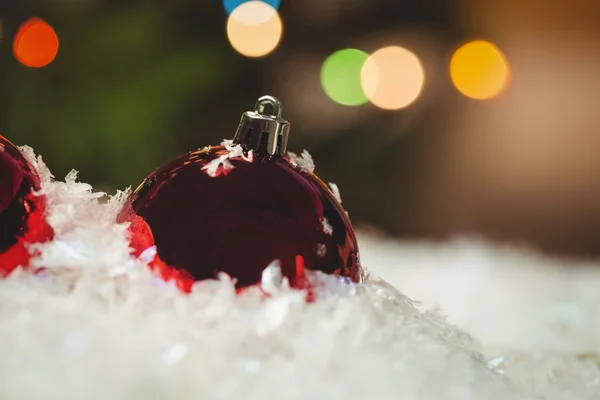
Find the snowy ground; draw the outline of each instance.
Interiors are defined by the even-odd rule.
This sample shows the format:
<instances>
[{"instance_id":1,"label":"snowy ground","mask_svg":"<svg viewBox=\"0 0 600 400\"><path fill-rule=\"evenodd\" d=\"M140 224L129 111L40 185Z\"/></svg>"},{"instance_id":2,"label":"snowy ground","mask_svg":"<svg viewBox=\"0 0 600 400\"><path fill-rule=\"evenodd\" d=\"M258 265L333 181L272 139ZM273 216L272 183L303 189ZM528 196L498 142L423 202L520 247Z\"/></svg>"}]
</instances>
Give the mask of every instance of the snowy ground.
<instances>
[{"instance_id":1,"label":"snowy ground","mask_svg":"<svg viewBox=\"0 0 600 400\"><path fill-rule=\"evenodd\" d=\"M88 185L76 183L74 174L64 183L53 182L43 164L39 164L50 205L50 220L58 239L40 247L42 254L35 264L47 267L45 275L16 274L0 282L0 399L262 399L372 399L383 400L600 399L600 359L593 354L599 350L600 312L596 310L600 273L588 266L548 259L532 253L467 240L445 245L394 242L365 233L360 236L362 264L395 286L373 278L360 285L349 285L334 278L314 274L318 300L306 305L302 293L287 288L270 275L265 278L274 296L263 301L255 290L237 297L229 279L199 283L189 297L153 277L141 260L129 259L125 228L111 222L120 205L120 196L104 205ZM457 329L431 310L437 303ZM424 302L417 307L397 290Z\"/></svg>"},{"instance_id":2,"label":"snowy ground","mask_svg":"<svg viewBox=\"0 0 600 400\"><path fill-rule=\"evenodd\" d=\"M366 233L359 236L363 261L373 273L379 275L409 297L420 302L419 309L439 309L453 323L472 334L488 348L502 350L507 349L557 351L574 354L600 351L600 262L596 263L550 258L524 248L493 245L480 240L460 238L450 243L436 245L423 242L400 242Z\"/></svg>"}]
</instances>

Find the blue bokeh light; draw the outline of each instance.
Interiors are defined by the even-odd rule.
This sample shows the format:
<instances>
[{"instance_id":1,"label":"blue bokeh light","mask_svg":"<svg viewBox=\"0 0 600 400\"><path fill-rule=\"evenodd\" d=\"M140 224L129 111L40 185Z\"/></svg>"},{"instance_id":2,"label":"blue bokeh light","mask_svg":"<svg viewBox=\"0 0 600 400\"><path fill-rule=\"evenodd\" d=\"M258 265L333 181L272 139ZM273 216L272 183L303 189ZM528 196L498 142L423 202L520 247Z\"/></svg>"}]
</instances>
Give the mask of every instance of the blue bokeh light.
<instances>
[{"instance_id":1,"label":"blue bokeh light","mask_svg":"<svg viewBox=\"0 0 600 400\"><path fill-rule=\"evenodd\" d=\"M244 3L248 2L250 0L223 0L223 5L225 10L228 15L232 13L237 7ZM271 6L276 10L278 10L280 5L280 0L258 0L270 5Z\"/></svg>"}]
</instances>

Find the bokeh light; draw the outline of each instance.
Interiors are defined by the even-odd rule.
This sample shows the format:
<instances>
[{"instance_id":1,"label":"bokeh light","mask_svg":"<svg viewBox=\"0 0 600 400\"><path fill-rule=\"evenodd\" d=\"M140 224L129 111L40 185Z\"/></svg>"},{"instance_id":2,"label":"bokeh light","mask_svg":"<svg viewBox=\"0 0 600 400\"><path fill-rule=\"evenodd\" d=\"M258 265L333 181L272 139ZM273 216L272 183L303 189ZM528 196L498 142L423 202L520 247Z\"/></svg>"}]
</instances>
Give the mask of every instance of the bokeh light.
<instances>
[{"instance_id":1,"label":"bokeh light","mask_svg":"<svg viewBox=\"0 0 600 400\"><path fill-rule=\"evenodd\" d=\"M283 28L281 19L276 9L264 2L260 1L249 1L242 4L234 10L228 18L227 27L227 36L232 47L241 54L248 57L261 57L267 55L276 49L281 39Z\"/></svg>"},{"instance_id":2,"label":"bokeh light","mask_svg":"<svg viewBox=\"0 0 600 400\"><path fill-rule=\"evenodd\" d=\"M510 67L504 55L496 46L489 42L485 41L474 41L466 44L461 47L453 54L450 64L450 73L452 81L459 92L470 98L481 100L490 99L500 94L508 85L510 78Z\"/></svg>"},{"instance_id":3,"label":"bokeh light","mask_svg":"<svg viewBox=\"0 0 600 400\"><path fill-rule=\"evenodd\" d=\"M47 23L39 18L33 17L26 21L19 29L15 37L13 45L13 52L16 59L24 65L29 67L36 68L44 67L52 62L55 58L58 52L59 42L57 35L53 28Z\"/></svg>"},{"instance_id":4,"label":"bokeh light","mask_svg":"<svg viewBox=\"0 0 600 400\"><path fill-rule=\"evenodd\" d=\"M249 1L247 0L223 0L223 6L227 14L230 15L236 8L245 3ZM278 10L280 5L280 0L259 0L269 5L275 9L276 10Z\"/></svg>"},{"instance_id":5,"label":"bokeh light","mask_svg":"<svg viewBox=\"0 0 600 400\"><path fill-rule=\"evenodd\" d=\"M336 52L329 56L322 65L321 72L321 84L325 93L334 101L340 104L348 106L356 106L364 104L368 101L362 88L361 81L361 71L364 64L368 58L368 54L360 50L354 49L344 49Z\"/></svg>"},{"instance_id":6,"label":"bokeh light","mask_svg":"<svg viewBox=\"0 0 600 400\"><path fill-rule=\"evenodd\" d=\"M419 96L424 85L425 77L424 68L416 55L403 47L395 46L390 46L378 50L369 57L364 64L361 73L361 80L363 91L371 103L380 108L388 110L395 110L405 108L414 102Z\"/></svg>"}]
</instances>

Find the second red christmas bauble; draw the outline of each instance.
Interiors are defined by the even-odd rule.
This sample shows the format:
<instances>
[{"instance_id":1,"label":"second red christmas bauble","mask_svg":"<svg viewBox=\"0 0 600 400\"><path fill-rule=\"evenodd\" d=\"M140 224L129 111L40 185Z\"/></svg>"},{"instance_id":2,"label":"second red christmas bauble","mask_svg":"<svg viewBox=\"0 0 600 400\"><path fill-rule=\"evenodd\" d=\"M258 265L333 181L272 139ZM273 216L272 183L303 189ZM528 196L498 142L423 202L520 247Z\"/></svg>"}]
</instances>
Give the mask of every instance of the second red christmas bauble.
<instances>
[{"instance_id":1,"label":"second red christmas bauble","mask_svg":"<svg viewBox=\"0 0 600 400\"><path fill-rule=\"evenodd\" d=\"M0 135L0 276L4 276L19 266L27 266L31 256L28 246L33 243L43 242L53 237L53 232L45 217L46 200L44 196L35 194L40 188L40 180L35 170L27 161L19 149L4 137Z\"/></svg>"},{"instance_id":2,"label":"second red christmas bauble","mask_svg":"<svg viewBox=\"0 0 600 400\"><path fill-rule=\"evenodd\" d=\"M196 280L216 278L218 272L224 272L236 279L238 288L260 283L262 271L274 261L278 261L284 274L292 283L300 281L306 268L346 277L357 283L361 277L357 242L350 222L344 210L324 183L313 173L297 165L287 156L286 149L290 124L281 118L281 104L274 97L264 96L257 103L255 111L244 113L233 141L219 146L209 146L182 156L151 174L132 194L118 218L119 222L134 221L139 230L139 217L149 225L160 260L172 267L185 270ZM143 246L151 245L146 238Z\"/></svg>"}]
</instances>

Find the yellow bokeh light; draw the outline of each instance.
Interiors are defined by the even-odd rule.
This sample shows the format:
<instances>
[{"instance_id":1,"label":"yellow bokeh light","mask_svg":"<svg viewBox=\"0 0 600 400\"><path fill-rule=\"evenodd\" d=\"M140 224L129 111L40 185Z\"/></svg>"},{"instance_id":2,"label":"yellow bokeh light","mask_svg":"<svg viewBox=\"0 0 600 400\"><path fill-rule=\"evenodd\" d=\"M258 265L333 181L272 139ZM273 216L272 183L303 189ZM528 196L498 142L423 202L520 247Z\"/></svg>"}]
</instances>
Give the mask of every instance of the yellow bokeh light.
<instances>
[{"instance_id":1,"label":"yellow bokeh light","mask_svg":"<svg viewBox=\"0 0 600 400\"><path fill-rule=\"evenodd\" d=\"M494 44L484 41L474 41L466 44L461 47L453 54L450 64L450 72L451 78L457 90L466 96L473 99L482 100L490 99L500 94L508 85L510 78L510 67L503 53Z\"/></svg>"},{"instance_id":2,"label":"yellow bokeh light","mask_svg":"<svg viewBox=\"0 0 600 400\"><path fill-rule=\"evenodd\" d=\"M424 86L425 76L424 68L416 55L403 47L395 46L390 46L378 50L367 59L361 71L361 82L364 93L371 103L380 108L388 110L395 110L405 108L414 102L419 96Z\"/></svg>"},{"instance_id":3,"label":"yellow bokeh light","mask_svg":"<svg viewBox=\"0 0 600 400\"><path fill-rule=\"evenodd\" d=\"M261 57L269 54L277 47L281 39L283 28L281 19L277 11L270 5L262 1L250 1L244 3L239 6L230 14L227 24L227 36L232 47L241 54L248 57Z\"/></svg>"}]
</instances>

